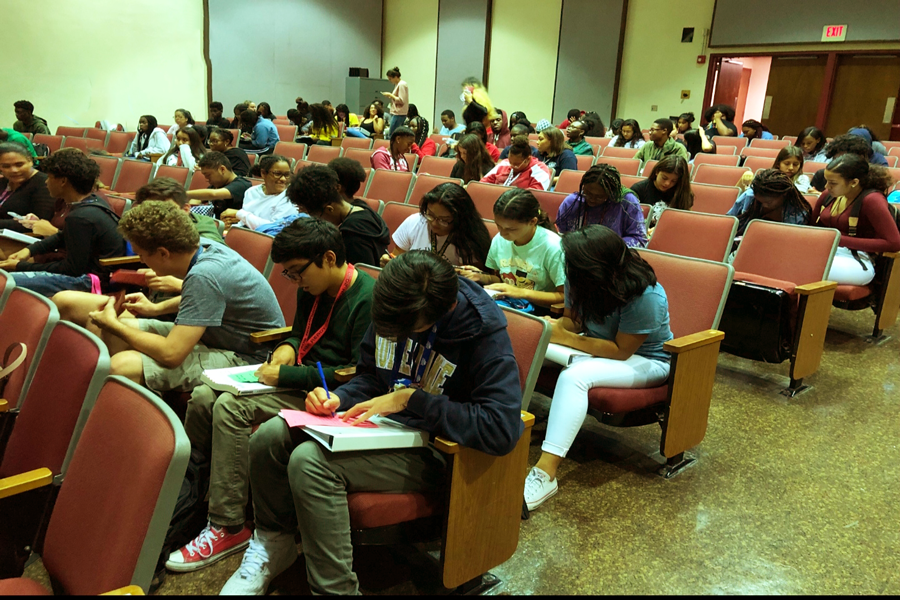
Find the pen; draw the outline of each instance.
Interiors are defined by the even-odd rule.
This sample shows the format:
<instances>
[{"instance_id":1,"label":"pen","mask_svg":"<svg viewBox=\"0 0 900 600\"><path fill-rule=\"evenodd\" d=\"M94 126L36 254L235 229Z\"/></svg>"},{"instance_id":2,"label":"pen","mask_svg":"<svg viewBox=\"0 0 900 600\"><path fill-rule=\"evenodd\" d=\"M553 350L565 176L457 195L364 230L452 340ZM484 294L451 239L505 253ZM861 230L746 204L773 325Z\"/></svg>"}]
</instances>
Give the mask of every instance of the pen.
<instances>
[{"instance_id":1,"label":"pen","mask_svg":"<svg viewBox=\"0 0 900 600\"><path fill-rule=\"evenodd\" d=\"M327 399L330 400L330 395L321 364L318 360L316 364L318 369L322 383L322 385L326 392ZM335 414L332 410L332 418L335 418Z\"/></svg>"},{"instance_id":2,"label":"pen","mask_svg":"<svg viewBox=\"0 0 900 600\"><path fill-rule=\"evenodd\" d=\"M267 354L266 364L271 364L271 361L273 356L273 352L270 350Z\"/></svg>"}]
</instances>

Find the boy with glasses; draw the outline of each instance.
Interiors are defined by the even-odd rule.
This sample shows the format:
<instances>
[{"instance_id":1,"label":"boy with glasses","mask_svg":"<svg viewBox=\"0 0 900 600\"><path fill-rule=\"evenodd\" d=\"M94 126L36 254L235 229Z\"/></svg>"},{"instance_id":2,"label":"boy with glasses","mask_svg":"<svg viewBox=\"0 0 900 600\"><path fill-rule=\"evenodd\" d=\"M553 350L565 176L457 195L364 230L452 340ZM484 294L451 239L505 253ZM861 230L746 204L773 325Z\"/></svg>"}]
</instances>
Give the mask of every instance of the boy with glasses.
<instances>
[{"instance_id":1,"label":"boy with glasses","mask_svg":"<svg viewBox=\"0 0 900 600\"><path fill-rule=\"evenodd\" d=\"M237 397L229 393L219 395L206 385L195 388L187 411L185 429L195 449L211 459L209 503L209 524L187 545L171 554L165 566L175 572L195 571L243 549L249 542L251 531L244 523L249 484L249 442L252 428L276 416L283 409L303 409L307 392L322 385L316 363L320 361L329 389L336 388L335 370L357 364L360 346L371 321L373 278L347 263L341 234L335 226L319 219L299 219L284 229L273 241L272 259L283 267L282 274L298 286L296 314L290 338L281 343L255 373L261 383L293 390L288 392Z\"/></svg>"},{"instance_id":2,"label":"boy with glasses","mask_svg":"<svg viewBox=\"0 0 900 600\"><path fill-rule=\"evenodd\" d=\"M680 156L687 161L690 159L685 146L670 138L670 134L674 128L673 122L670 119L662 118L655 120L649 131L649 136L651 143L645 143L638 151L634 158L641 160L642 168L646 165L647 161L654 160L658 161L667 156Z\"/></svg>"}]
</instances>

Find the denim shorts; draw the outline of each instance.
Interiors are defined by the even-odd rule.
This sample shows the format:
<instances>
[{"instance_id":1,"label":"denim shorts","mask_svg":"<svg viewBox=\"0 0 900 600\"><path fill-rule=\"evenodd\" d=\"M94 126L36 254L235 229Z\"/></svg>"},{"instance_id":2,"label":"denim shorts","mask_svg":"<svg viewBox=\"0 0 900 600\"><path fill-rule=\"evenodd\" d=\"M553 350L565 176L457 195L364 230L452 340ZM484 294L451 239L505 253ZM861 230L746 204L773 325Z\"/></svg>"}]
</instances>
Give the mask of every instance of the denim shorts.
<instances>
[{"instance_id":1,"label":"denim shorts","mask_svg":"<svg viewBox=\"0 0 900 600\"><path fill-rule=\"evenodd\" d=\"M18 287L25 288L49 298L61 291L73 291L92 292L92 282L89 275L73 276L35 271L11 272L10 274Z\"/></svg>"}]
</instances>

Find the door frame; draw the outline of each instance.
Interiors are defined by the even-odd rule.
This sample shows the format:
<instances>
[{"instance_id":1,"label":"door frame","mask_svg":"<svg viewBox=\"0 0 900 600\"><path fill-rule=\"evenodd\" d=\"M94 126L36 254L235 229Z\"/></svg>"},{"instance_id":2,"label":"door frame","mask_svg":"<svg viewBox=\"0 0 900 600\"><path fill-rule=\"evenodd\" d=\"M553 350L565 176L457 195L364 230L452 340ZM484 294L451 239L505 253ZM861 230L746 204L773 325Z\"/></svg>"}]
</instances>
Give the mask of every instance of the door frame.
<instances>
[{"instance_id":1,"label":"door frame","mask_svg":"<svg viewBox=\"0 0 900 600\"><path fill-rule=\"evenodd\" d=\"M721 52L710 54L703 104L704 109L711 105L715 75L723 59L730 58L764 56L770 56L774 58L788 56L796 56L825 55L827 59L823 81L823 87L820 94L816 120L814 124L818 128L823 129L830 111L839 55L900 55L900 49L894 50L822 50L771 52L747 52L741 51L726 53ZM900 140L900 90L899 88L890 126L890 140ZM701 114L701 125L704 121Z\"/></svg>"}]
</instances>

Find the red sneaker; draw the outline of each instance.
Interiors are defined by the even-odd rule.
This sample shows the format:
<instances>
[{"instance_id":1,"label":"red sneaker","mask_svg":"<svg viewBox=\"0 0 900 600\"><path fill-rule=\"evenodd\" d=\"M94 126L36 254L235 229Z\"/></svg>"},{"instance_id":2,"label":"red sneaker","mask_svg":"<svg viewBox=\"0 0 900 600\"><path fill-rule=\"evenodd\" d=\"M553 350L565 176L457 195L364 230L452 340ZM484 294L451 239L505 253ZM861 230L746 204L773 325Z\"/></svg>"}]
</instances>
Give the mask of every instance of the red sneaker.
<instances>
[{"instance_id":1,"label":"red sneaker","mask_svg":"<svg viewBox=\"0 0 900 600\"><path fill-rule=\"evenodd\" d=\"M171 553L165 565L167 569L177 572L188 572L200 569L228 556L246 548L252 535L252 531L245 526L241 531L235 534L229 534L225 528L219 529L208 524L195 539L179 550Z\"/></svg>"}]
</instances>

